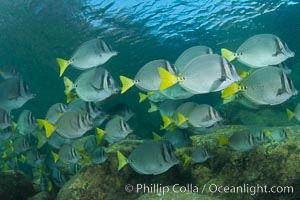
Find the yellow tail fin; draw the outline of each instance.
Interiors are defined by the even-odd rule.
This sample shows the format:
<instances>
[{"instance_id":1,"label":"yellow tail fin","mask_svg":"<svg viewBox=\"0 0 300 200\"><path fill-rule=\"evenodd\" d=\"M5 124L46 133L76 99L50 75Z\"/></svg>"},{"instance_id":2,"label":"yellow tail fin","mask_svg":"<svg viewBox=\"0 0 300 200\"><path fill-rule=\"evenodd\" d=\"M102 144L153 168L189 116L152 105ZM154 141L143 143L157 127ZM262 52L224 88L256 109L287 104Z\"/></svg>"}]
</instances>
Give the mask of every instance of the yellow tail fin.
<instances>
[{"instance_id":1,"label":"yellow tail fin","mask_svg":"<svg viewBox=\"0 0 300 200\"><path fill-rule=\"evenodd\" d=\"M221 98L222 96L223 100L225 98L227 98L231 96L239 91L239 85L236 83L232 83L232 84L223 90Z\"/></svg>"},{"instance_id":2,"label":"yellow tail fin","mask_svg":"<svg viewBox=\"0 0 300 200\"><path fill-rule=\"evenodd\" d=\"M140 92L139 93L139 103L143 102L148 96L147 95Z\"/></svg>"},{"instance_id":3,"label":"yellow tail fin","mask_svg":"<svg viewBox=\"0 0 300 200\"><path fill-rule=\"evenodd\" d=\"M188 120L184 115L179 112L177 114L178 118L178 122L177 125L179 126L183 124L184 122Z\"/></svg>"},{"instance_id":4,"label":"yellow tail fin","mask_svg":"<svg viewBox=\"0 0 300 200\"><path fill-rule=\"evenodd\" d=\"M8 157L7 153L5 151L2 155L3 160L4 159Z\"/></svg>"},{"instance_id":5,"label":"yellow tail fin","mask_svg":"<svg viewBox=\"0 0 300 200\"><path fill-rule=\"evenodd\" d=\"M241 78L244 79L251 73L243 70L237 69L237 73L241 76L239 77L243 77Z\"/></svg>"},{"instance_id":6,"label":"yellow tail fin","mask_svg":"<svg viewBox=\"0 0 300 200\"><path fill-rule=\"evenodd\" d=\"M156 133L154 132L152 132L153 138L153 140L158 141L162 139L162 137Z\"/></svg>"},{"instance_id":7,"label":"yellow tail fin","mask_svg":"<svg viewBox=\"0 0 300 200\"><path fill-rule=\"evenodd\" d=\"M47 191L50 192L53 190L53 185L51 181L49 180L47 183Z\"/></svg>"},{"instance_id":8,"label":"yellow tail fin","mask_svg":"<svg viewBox=\"0 0 300 200\"><path fill-rule=\"evenodd\" d=\"M218 146L221 147L229 143L229 139L224 137L225 136L221 136L220 135L219 140Z\"/></svg>"},{"instance_id":9,"label":"yellow tail fin","mask_svg":"<svg viewBox=\"0 0 300 200\"><path fill-rule=\"evenodd\" d=\"M188 165L191 161L191 157L186 154L183 154L184 163L183 164L184 167Z\"/></svg>"},{"instance_id":10,"label":"yellow tail fin","mask_svg":"<svg viewBox=\"0 0 300 200\"><path fill-rule=\"evenodd\" d=\"M170 126L169 130L170 132L174 132L177 128L177 127L173 122Z\"/></svg>"},{"instance_id":11,"label":"yellow tail fin","mask_svg":"<svg viewBox=\"0 0 300 200\"><path fill-rule=\"evenodd\" d=\"M124 76L120 76L121 84L122 82L122 87L121 94L125 93L126 91L132 87L135 83L136 82L132 79L128 78Z\"/></svg>"},{"instance_id":12,"label":"yellow tail fin","mask_svg":"<svg viewBox=\"0 0 300 200\"><path fill-rule=\"evenodd\" d=\"M266 137L270 137L272 133L270 130L264 130L264 133Z\"/></svg>"},{"instance_id":13,"label":"yellow tail fin","mask_svg":"<svg viewBox=\"0 0 300 200\"><path fill-rule=\"evenodd\" d=\"M45 129L47 139L48 138L51 136L54 131L55 131L56 127L47 121L42 119L37 119L38 127L40 128L44 127Z\"/></svg>"},{"instance_id":14,"label":"yellow tail fin","mask_svg":"<svg viewBox=\"0 0 300 200\"><path fill-rule=\"evenodd\" d=\"M16 132L17 124L18 123L12 122L12 132L15 133Z\"/></svg>"},{"instance_id":15,"label":"yellow tail fin","mask_svg":"<svg viewBox=\"0 0 300 200\"><path fill-rule=\"evenodd\" d=\"M158 110L157 106L152 102L150 100L150 109L149 107L148 112L154 112Z\"/></svg>"},{"instance_id":16,"label":"yellow tail fin","mask_svg":"<svg viewBox=\"0 0 300 200\"><path fill-rule=\"evenodd\" d=\"M69 66L70 62L61 58L56 58L57 63L59 64L60 70L60 77L61 77L68 66Z\"/></svg>"},{"instance_id":17,"label":"yellow tail fin","mask_svg":"<svg viewBox=\"0 0 300 200\"><path fill-rule=\"evenodd\" d=\"M64 77L63 80L64 80L65 90L64 91L66 95L70 93L73 88L74 88L73 83L68 77Z\"/></svg>"},{"instance_id":18,"label":"yellow tail fin","mask_svg":"<svg viewBox=\"0 0 300 200\"><path fill-rule=\"evenodd\" d=\"M84 165L90 162L91 161L91 157L86 155L83 155L83 157L82 161L81 161L83 165Z\"/></svg>"},{"instance_id":19,"label":"yellow tail fin","mask_svg":"<svg viewBox=\"0 0 300 200\"><path fill-rule=\"evenodd\" d=\"M230 62L236 58L235 53L227 49L223 48L221 50L221 55Z\"/></svg>"},{"instance_id":20,"label":"yellow tail fin","mask_svg":"<svg viewBox=\"0 0 300 200\"><path fill-rule=\"evenodd\" d=\"M287 108L286 111L288 116L288 120L292 120L294 116L294 114L291 110Z\"/></svg>"},{"instance_id":21,"label":"yellow tail fin","mask_svg":"<svg viewBox=\"0 0 300 200\"><path fill-rule=\"evenodd\" d=\"M58 158L59 160L59 155L56 153L52 151L51 152L52 156L55 164L56 162L57 164Z\"/></svg>"},{"instance_id":22,"label":"yellow tail fin","mask_svg":"<svg viewBox=\"0 0 300 200\"><path fill-rule=\"evenodd\" d=\"M39 149L40 148L47 142L47 139L44 134L43 134L39 132L36 134L36 136L38 140L37 148Z\"/></svg>"},{"instance_id":23,"label":"yellow tail fin","mask_svg":"<svg viewBox=\"0 0 300 200\"><path fill-rule=\"evenodd\" d=\"M171 73L165 69L161 67L159 67L158 70L159 73L161 78L161 84L159 90L163 90L168 88L174 85L178 82L178 80L177 76Z\"/></svg>"},{"instance_id":24,"label":"yellow tail fin","mask_svg":"<svg viewBox=\"0 0 300 200\"><path fill-rule=\"evenodd\" d=\"M162 129L166 129L171 123L172 122L170 118L164 115L162 115L163 124Z\"/></svg>"},{"instance_id":25,"label":"yellow tail fin","mask_svg":"<svg viewBox=\"0 0 300 200\"><path fill-rule=\"evenodd\" d=\"M24 163L25 163L27 159L25 155L21 154L21 162Z\"/></svg>"},{"instance_id":26,"label":"yellow tail fin","mask_svg":"<svg viewBox=\"0 0 300 200\"><path fill-rule=\"evenodd\" d=\"M223 104L226 104L234 101L236 97L235 95L232 95L223 99Z\"/></svg>"},{"instance_id":27,"label":"yellow tail fin","mask_svg":"<svg viewBox=\"0 0 300 200\"><path fill-rule=\"evenodd\" d=\"M97 144L100 144L102 140L105 133L105 131L99 128L96 128L96 136Z\"/></svg>"},{"instance_id":28,"label":"yellow tail fin","mask_svg":"<svg viewBox=\"0 0 300 200\"><path fill-rule=\"evenodd\" d=\"M119 151L117 151L118 163L118 170L121 170L127 163L127 158Z\"/></svg>"},{"instance_id":29,"label":"yellow tail fin","mask_svg":"<svg viewBox=\"0 0 300 200\"><path fill-rule=\"evenodd\" d=\"M66 94L66 102L69 103L74 100L78 98L77 94L73 92L68 92L70 93Z\"/></svg>"}]
</instances>

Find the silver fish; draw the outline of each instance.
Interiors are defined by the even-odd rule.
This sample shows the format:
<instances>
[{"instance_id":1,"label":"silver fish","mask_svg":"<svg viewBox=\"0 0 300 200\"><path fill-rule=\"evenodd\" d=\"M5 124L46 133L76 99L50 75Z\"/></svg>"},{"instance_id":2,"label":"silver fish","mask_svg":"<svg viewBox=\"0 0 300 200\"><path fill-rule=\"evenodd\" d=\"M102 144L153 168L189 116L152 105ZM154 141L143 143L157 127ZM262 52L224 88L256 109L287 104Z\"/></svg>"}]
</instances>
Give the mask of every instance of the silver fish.
<instances>
[{"instance_id":1,"label":"silver fish","mask_svg":"<svg viewBox=\"0 0 300 200\"><path fill-rule=\"evenodd\" d=\"M71 138L69 139L81 137L82 135L93 128L93 122L90 116L87 112L79 111L70 111L65 113L59 118L59 119L55 125L55 131L62 136L66 138Z\"/></svg>"},{"instance_id":2,"label":"silver fish","mask_svg":"<svg viewBox=\"0 0 300 200\"><path fill-rule=\"evenodd\" d=\"M230 61L236 58L242 63L254 68L257 68L266 66L277 65L281 63L287 59L287 58L294 57L295 53L290 50L285 42L281 41L278 37L272 34L259 34L251 37L242 44L235 53L228 51L230 50L222 49L222 55Z\"/></svg>"},{"instance_id":3,"label":"silver fish","mask_svg":"<svg viewBox=\"0 0 300 200\"><path fill-rule=\"evenodd\" d=\"M240 83L240 88L242 88L241 93L242 95L252 102L261 105L275 105L283 103L287 100L292 96L297 94L298 92L294 87L292 82L280 68L274 67L265 67L256 70Z\"/></svg>"},{"instance_id":4,"label":"silver fish","mask_svg":"<svg viewBox=\"0 0 300 200\"><path fill-rule=\"evenodd\" d=\"M172 132L169 131L167 132L163 135L163 139L169 141L175 148L179 148L190 145L192 141L191 140L188 134L188 132L180 130L176 130Z\"/></svg>"},{"instance_id":5,"label":"silver fish","mask_svg":"<svg viewBox=\"0 0 300 200\"><path fill-rule=\"evenodd\" d=\"M219 91L227 87L233 83L241 80L241 77L238 75L234 66L222 57L216 54L208 54L206 55L198 56L186 64L183 71L179 71L177 75L172 74L161 68L158 69L162 80L160 86L160 90L163 90L176 84L177 82L183 88L191 93L198 94L202 94L206 93Z\"/></svg>"},{"instance_id":6,"label":"silver fish","mask_svg":"<svg viewBox=\"0 0 300 200\"><path fill-rule=\"evenodd\" d=\"M92 163L96 164L100 164L105 162L108 158L108 157L103 148L99 146L100 147L95 148L91 154L91 159Z\"/></svg>"},{"instance_id":7,"label":"silver fish","mask_svg":"<svg viewBox=\"0 0 300 200\"><path fill-rule=\"evenodd\" d=\"M199 56L209 54L213 54L213 52L211 48L206 46L194 46L185 50L177 59L174 64L179 71L182 71L188 62L189 62L193 59Z\"/></svg>"},{"instance_id":8,"label":"silver fish","mask_svg":"<svg viewBox=\"0 0 300 200\"><path fill-rule=\"evenodd\" d=\"M33 150L30 150L25 153L26 161L28 164L34 167L38 165L41 165L43 163L44 159L42 158L41 158L40 154L37 150L31 149Z\"/></svg>"},{"instance_id":9,"label":"silver fish","mask_svg":"<svg viewBox=\"0 0 300 200\"><path fill-rule=\"evenodd\" d=\"M45 119L49 122L53 124L55 124L62 114L70 110L67 106L68 105L66 105L62 103L55 103L57 104L53 104L48 110L46 114L46 115Z\"/></svg>"},{"instance_id":10,"label":"silver fish","mask_svg":"<svg viewBox=\"0 0 300 200\"><path fill-rule=\"evenodd\" d=\"M30 134L35 130L37 129L38 125L36 120L34 116L33 116L31 111L27 110L23 110L19 116L17 123L17 130L20 134L25 135Z\"/></svg>"},{"instance_id":11,"label":"silver fish","mask_svg":"<svg viewBox=\"0 0 300 200\"><path fill-rule=\"evenodd\" d=\"M192 162L193 160L196 163L203 163L208 159L212 157L213 156L209 153L208 152L205 148L200 147L196 147L198 148L194 149L191 155Z\"/></svg>"},{"instance_id":12,"label":"silver fish","mask_svg":"<svg viewBox=\"0 0 300 200\"><path fill-rule=\"evenodd\" d=\"M122 119L121 117L116 116L114 117L106 123L105 128L105 130L104 139L111 144L119 141L126 137L129 134L133 131L127 123L127 122Z\"/></svg>"},{"instance_id":13,"label":"silver fish","mask_svg":"<svg viewBox=\"0 0 300 200\"><path fill-rule=\"evenodd\" d=\"M12 126L10 126L4 129L0 130L0 140L3 141L10 139L14 134L14 130L13 130Z\"/></svg>"},{"instance_id":14,"label":"silver fish","mask_svg":"<svg viewBox=\"0 0 300 200\"><path fill-rule=\"evenodd\" d=\"M210 127L214 125L217 122L222 120L222 118L216 109L215 109L211 106L207 104L199 104L190 112L189 112L187 116L186 115L189 124L194 127Z\"/></svg>"},{"instance_id":15,"label":"silver fish","mask_svg":"<svg viewBox=\"0 0 300 200\"><path fill-rule=\"evenodd\" d=\"M60 75L61 77L65 70L70 64L75 68L81 70L85 70L91 68L96 67L105 63L112 57L118 54L117 53L117 52L112 49L111 46L102 40L98 39L92 39L82 44L74 53L68 61L57 57L57 61L60 67Z\"/></svg>"},{"instance_id":16,"label":"silver fish","mask_svg":"<svg viewBox=\"0 0 300 200\"><path fill-rule=\"evenodd\" d=\"M68 104L68 107L73 111L84 111L88 112L93 119L100 115L102 115L105 113L93 102L86 102L80 99L77 99Z\"/></svg>"},{"instance_id":17,"label":"silver fish","mask_svg":"<svg viewBox=\"0 0 300 200\"><path fill-rule=\"evenodd\" d=\"M35 148L29 144L29 142L26 137L22 136L20 136L16 137L13 141L13 146L15 151L19 153L22 153L33 148Z\"/></svg>"},{"instance_id":18,"label":"silver fish","mask_svg":"<svg viewBox=\"0 0 300 200\"><path fill-rule=\"evenodd\" d=\"M157 175L163 173L169 169L174 165L178 164L179 162L174 153L174 149L172 145L167 141L147 141L137 147L129 156L127 160L127 161L133 170L140 174L148 174Z\"/></svg>"},{"instance_id":19,"label":"silver fish","mask_svg":"<svg viewBox=\"0 0 300 200\"><path fill-rule=\"evenodd\" d=\"M159 90L160 85L161 83L161 79L158 71L158 67L160 67L164 69L173 74L177 73L177 69L166 60L154 60L147 63L140 69L133 80L123 76L119 76L122 83L122 89L121 93L123 93L127 90L134 85L135 85L140 89L147 92Z\"/></svg>"},{"instance_id":20,"label":"silver fish","mask_svg":"<svg viewBox=\"0 0 300 200\"><path fill-rule=\"evenodd\" d=\"M6 79L4 82L0 83L0 108L1 108L8 111L22 107L28 100L33 99L36 95L32 93L30 91L28 86L25 81L18 78L9 78L11 79Z\"/></svg>"},{"instance_id":21,"label":"silver fish","mask_svg":"<svg viewBox=\"0 0 300 200\"><path fill-rule=\"evenodd\" d=\"M0 109L0 130L4 129L12 125L11 117L10 116L8 112L2 109Z\"/></svg>"},{"instance_id":22,"label":"silver fish","mask_svg":"<svg viewBox=\"0 0 300 200\"><path fill-rule=\"evenodd\" d=\"M60 148L59 153L59 158L63 163L68 164L74 164L78 162L78 161L82 159L82 158L79 154L77 150L71 145L64 145Z\"/></svg>"},{"instance_id":23,"label":"silver fish","mask_svg":"<svg viewBox=\"0 0 300 200\"><path fill-rule=\"evenodd\" d=\"M74 83L74 84L66 77L64 77L64 83L66 88L65 93L68 95L72 91L70 90L75 89L76 93L78 96L80 98L84 101L91 102L89 101L96 102L103 101L112 96L113 95L118 94L120 91L119 87L116 82L111 75L107 70L101 67L97 67L86 71L81 74Z\"/></svg>"},{"instance_id":24,"label":"silver fish","mask_svg":"<svg viewBox=\"0 0 300 200\"><path fill-rule=\"evenodd\" d=\"M269 139L279 142L286 140L288 137L286 132L285 129L281 128L272 128L271 130L270 128L271 134L269 137Z\"/></svg>"},{"instance_id":25,"label":"silver fish","mask_svg":"<svg viewBox=\"0 0 300 200\"><path fill-rule=\"evenodd\" d=\"M63 145L67 144L71 144L73 141L72 139L68 138L66 138L62 136L56 132L54 132L48 139L47 141L49 145L55 149L60 149Z\"/></svg>"},{"instance_id":26,"label":"silver fish","mask_svg":"<svg viewBox=\"0 0 300 200\"><path fill-rule=\"evenodd\" d=\"M258 145L256 142L255 138L252 134L247 131L243 132L239 132L235 133L229 138L228 145L233 149L239 151L246 151L250 150L254 148Z\"/></svg>"},{"instance_id":27,"label":"silver fish","mask_svg":"<svg viewBox=\"0 0 300 200\"><path fill-rule=\"evenodd\" d=\"M53 167L51 170L51 178L56 186L60 188L67 182L67 179L66 178L57 167Z\"/></svg>"}]
</instances>

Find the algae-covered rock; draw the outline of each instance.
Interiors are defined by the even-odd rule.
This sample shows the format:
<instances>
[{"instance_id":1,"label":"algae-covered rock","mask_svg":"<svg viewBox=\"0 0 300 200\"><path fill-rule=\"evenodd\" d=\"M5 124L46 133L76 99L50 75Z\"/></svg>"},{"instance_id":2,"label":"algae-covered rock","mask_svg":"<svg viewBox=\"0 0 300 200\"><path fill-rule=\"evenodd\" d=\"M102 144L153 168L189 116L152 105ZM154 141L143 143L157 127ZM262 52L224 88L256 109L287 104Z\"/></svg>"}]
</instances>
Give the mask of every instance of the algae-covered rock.
<instances>
[{"instance_id":1,"label":"algae-covered rock","mask_svg":"<svg viewBox=\"0 0 300 200\"><path fill-rule=\"evenodd\" d=\"M7 200L25 200L29 197L33 195L35 192L32 183L27 179L23 173L16 171L7 171L3 172L0 172L0 199Z\"/></svg>"},{"instance_id":2,"label":"algae-covered rock","mask_svg":"<svg viewBox=\"0 0 300 200\"><path fill-rule=\"evenodd\" d=\"M191 163L183 167L183 162L178 165L174 166L164 174L154 176L150 175L139 175L128 166L124 167L121 171L116 170L118 165L117 160L116 151L120 151L128 156L142 141L136 138L128 138L107 148L109 158L107 162L102 165L88 165L84 167L68 182L64 186L59 192L57 200L94 199L148 199L244 199L288 200L300 198L300 195L298 190L300 181L300 132L299 126L285 127L288 138L283 142L270 142L260 145L252 150L245 152L241 152L235 151L226 146L218 147L218 140L220 136L229 137L236 132L243 131L250 128L245 126L226 126L211 134L191 136L193 146L177 149L175 153L177 157L183 161L183 154L190 154L193 149L197 146L207 148L214 156L202 164ZM198 188L198 191L177 193L173 191L162 196L160 191L155 190L155 185L159 188L178 186L186 186L190 184ZM293 188L293 192L269 193L271 186L289 186ZM261 191L255 191L258 186L267 187L267 192ZM237 188L244 190L240 192L236 191ZM142 185L141 189L137 188Z\"/></svg>"}]
</instances>

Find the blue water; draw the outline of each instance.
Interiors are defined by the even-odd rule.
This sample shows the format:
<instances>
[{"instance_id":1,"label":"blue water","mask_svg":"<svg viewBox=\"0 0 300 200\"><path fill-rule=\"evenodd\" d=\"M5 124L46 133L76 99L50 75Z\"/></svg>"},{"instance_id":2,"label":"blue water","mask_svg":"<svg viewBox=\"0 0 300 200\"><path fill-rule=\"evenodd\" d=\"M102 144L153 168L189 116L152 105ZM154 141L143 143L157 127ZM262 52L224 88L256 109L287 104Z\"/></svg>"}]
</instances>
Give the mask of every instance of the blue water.
<instances>
[{"instance_id":1,"label":"blue water","mask_svg":"<svg viewBox=\"0 0 300 200\"><path fill-rule=\"evenodd\" d=\"M59 68L56 62L55 57L69 58L77 47L83 42L96 37L101 38L112 45L119 53L104 65L118 81L119 75L133 77L144 64L155 59L166 59L172 62L186 49L195 45L206 45L211 47L215 52L220 53L220 48L237 49L240 44L252 35L263 33L272 33L283 39L296 54L294 58L288 60L287 64L293 71L291 76L296 88L300 89L300 80L298 75L300 71L299 57L300 51L300 5L298 1L278 0L271 1L261 0L208 0L204 1L194 0L166 0L162 1L156 0L143 1L139 0L118 0L112 1L84 0L1 0L0 5L0 66L8 65L16 67L33 92L37 94L36 98L28 102L22 109L31 109L37 118L43 118L49 106L57 102L65 102L63 81L59 76ZM136 122L132 125L140 135L147 136L154 130L159 128L160 119L159 115L147 113L148 103L138 104L138 90L134 88L103 106L108 107L119 102L128 103L137 114ZM201 103L221 104L220 92L204 95L197 95L191 99ZM73 80L82 72L68 67L65 74ZM299 98L293 98L289 103L293 106ZM18 110L13 113L18 114Z\"/></svg>"}]
</instances>

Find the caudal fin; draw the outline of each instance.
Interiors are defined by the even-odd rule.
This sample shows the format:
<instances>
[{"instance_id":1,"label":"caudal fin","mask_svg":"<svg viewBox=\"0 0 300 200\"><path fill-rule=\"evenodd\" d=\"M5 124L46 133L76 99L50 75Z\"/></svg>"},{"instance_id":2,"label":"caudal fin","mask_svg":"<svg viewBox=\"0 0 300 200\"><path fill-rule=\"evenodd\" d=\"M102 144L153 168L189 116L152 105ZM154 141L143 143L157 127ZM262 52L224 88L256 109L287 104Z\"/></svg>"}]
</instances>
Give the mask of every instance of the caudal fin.
<instances>
[{"instance_id":1,"label":"caudal fin","mask_svg":"<svg viewBox=\"0 0 300 200\"><path fill-rule=\"evenodd\" d=\"M177 125L179 126L183 124L184 122L188 120L182 113L178 112L177 114L178 120Z\"/></svg>"},{"instance_id":2,"label":"caudal fin","mask_svg":"<svg viewBox=\"0 0 300 200\"><path fill-rule=\"evenodd\" d=\"M226 88L222 91L222 96L220 97L224 98L222 99L227 98L231 96L239 91L239 85L236 83L232 83L231 85Z\"/></svg>"},{"instance_id":3,"label":"caudal fin","mask_svg":"<svg viewBox=\"0 0 300 200\"><path fill-rule=\"evenodd\" d=\"M69 66L70 62L61 58L56 58L57 63L59 64L60 70L60 77L61 77L68 66Z\"/></svg>"},{"instance_id":4,"label":"caudal fin","mask_svg":"<svg viewBox=\"0 0 300 200\"><path fill-rule=\"evenodd\" d=\"M63 80L64 80L65 90L64 91L66 95L68 95L74 87L73 84L73 83L68 77L64 77Z\"/></svg>"},{"instance_id":5,"label":"caudal fin","mask_svg":"<svg viewBox=\"0 0 300 200\"><path fill-rule=\"evenodd\" d=\"M154 132L152 132L153 138L153 140L158 141L162 139L162 137L156 133Z\"/></svg>"},{"instance_id":6,"label":"caudal fin","mask_svg":"<svg viewBox=\"0 0 300 200\"><path fill-rule=\"evenodd\" d=\"M38 127L40 128L44 127L45 129L47 139L48 138L50 137L56 128L55 126L50 123L46 120L41 119L37 119Z\"/></svg>"},{"instance_id":7,"label":"caudal fin","mask_svg":"<svg viewBox=\"0 0 300 200\"><path fill-rule=\"evenodd\" d=\"M221 55L230 62L236 58L235 53L227 49L223 48L221 50Z\"/></svg>"},{"instance_id":8,"label":"caudal fin","mask_svg":"<svg viewBox=\"0 0 300 200\"><path fill-rule=\"evenodd\" d=\"M118 163L118 170L121 170L127 163L127 158L119 151L117 151Z\"/></svg>"},{"instance_id":9,"label":"caudal fin","mask_svg":"<svg viewBox=\"0 0 300 200\"><path fill-rule=\"evenodd\" d=\"M122 87L121 94L125 93L126 91L132 87L135 83L133 79L128 78L124 76L120 76L120 80L122 84Z\"/></svg>"},{"instance_id":10,"label":"caudal fin","mask_svg":"<svg viewBox=\"0 0 300 200\"><path fill-rule=\"evenodd\" d=\"M178 82L178 80L177 76L171 73L165 69L161 67L159 67L158 70L159 73L161 78L161 82L159 90L163 90L168 88L174 85Z\"/></svg>"},{"instance_id":11,"label":"caudal fin","mask_svg":"<svg viewBox=\"0 0 300 200\"><path fill-rule=\"evenodd\" d=\"M150 109L149 107L148 112L154 112L158 110L158 108L154 103L150 101Z\"/></svg>"},{"instance_id":12,"label":"caudal fin","mask_svg":"<svg viewBox=\"0 0 300 200\"><path fill-rule=\"evenodd\" d=\"M288 116L288 120L292 120L294 116L294 114L291 110L287 108L286 111Z\"/></svg>"},{"instance_id":13,"label":"caudal fin","mask_svg":"<svg viewBox=\"0 0 300 200\"><path fill-rule=\"evenodd\" d=\"M146 94L139 92L139 103L143 102L148 96Z\"/></svg>"}]
</instances>

